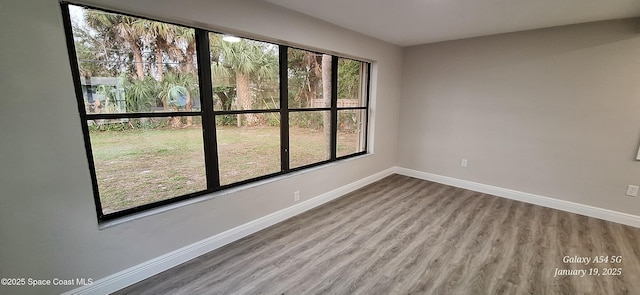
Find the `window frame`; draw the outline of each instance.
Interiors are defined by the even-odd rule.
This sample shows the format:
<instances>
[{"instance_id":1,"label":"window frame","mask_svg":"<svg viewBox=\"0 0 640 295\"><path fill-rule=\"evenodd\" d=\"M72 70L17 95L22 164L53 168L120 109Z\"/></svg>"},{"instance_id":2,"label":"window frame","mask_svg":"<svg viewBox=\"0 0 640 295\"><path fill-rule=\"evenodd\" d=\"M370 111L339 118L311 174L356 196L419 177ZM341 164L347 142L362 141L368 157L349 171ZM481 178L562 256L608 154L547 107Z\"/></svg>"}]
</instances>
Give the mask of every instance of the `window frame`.
<instances>
[{"instance_id":1,"label":"window frame","mask_svg":"<svg viewBox=\"0 0 640 295\"><path fill-rule=\"evenodd\" d=\"M362 155L369 153L369 136L371 63L357 59L265 41L233 34L244 39L268 43L278 46L279 66L278 76L279 84L279 108L269 109L233 110L223 111L214 109L209 40L209 33L224 34L224 33L202 28L145 17L74 2L62 1L60 3L69 60L84 141L85 149L90 173L97 218L99 222L103 222L204 195L295 172ZM200 111L148 112L87 114L82 89L81 79L70 14L69 5L112 13L194 29L196 47L197 71L200 95ZM206 189L105 214L101 201L88 122L92 120L107 119L170 117L175 116L192 116L201 118L206 179ZM216 115L247 114L250 113L280 113L280 171L224 185L220 185L220 172L218 154ZM331 55L332 59L331 82L331 108L288 108L288 52L289 48ZM314 111L331 111L331 154L329 159L293 168L290 167L289 132L289 114L295 112L311 112ZM338 93L338 61L340 57L364 63L366 70L366 81L360 81L366 85L365 105L357 107L345 107L341 108L337 107ZM359 152L337 157L338 110L365 110L364 131L364 150Z\"/></svg>"}]
</instances>

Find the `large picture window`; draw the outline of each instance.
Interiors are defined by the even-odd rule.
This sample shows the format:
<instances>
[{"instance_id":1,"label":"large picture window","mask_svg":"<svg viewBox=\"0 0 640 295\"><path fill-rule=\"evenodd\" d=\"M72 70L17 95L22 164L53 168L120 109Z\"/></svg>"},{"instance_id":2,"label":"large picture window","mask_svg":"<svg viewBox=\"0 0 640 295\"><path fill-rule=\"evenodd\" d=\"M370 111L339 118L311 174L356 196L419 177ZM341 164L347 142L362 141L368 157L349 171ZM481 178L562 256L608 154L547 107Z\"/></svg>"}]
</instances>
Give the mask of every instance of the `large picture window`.
<instances>
[{"instance_id":1,"label":"large picture window","mask_svg":"<svg viewBox=\"0 0 640 295\"><path fill-rule=\"evenodd\" d=\"M78 104L85 140L98 218L106 220L223 189L366 153L368 111L369 63L322 53L234 36L66 3L61 3Z\"/></svg>"}]
</instances>

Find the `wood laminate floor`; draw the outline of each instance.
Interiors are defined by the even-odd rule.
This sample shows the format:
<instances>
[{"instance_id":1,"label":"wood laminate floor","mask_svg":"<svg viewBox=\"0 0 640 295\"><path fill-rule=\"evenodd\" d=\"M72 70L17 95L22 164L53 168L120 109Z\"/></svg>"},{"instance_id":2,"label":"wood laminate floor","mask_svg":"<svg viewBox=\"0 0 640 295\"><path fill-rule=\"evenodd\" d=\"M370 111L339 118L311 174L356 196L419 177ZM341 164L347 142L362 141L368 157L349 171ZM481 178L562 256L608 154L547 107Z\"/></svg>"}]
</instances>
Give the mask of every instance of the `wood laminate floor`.
<instances>
[{"instance_id":1,"label":"wood laminate floor","mask_svg":"<svg viewBox=\"0 0 640 295\"><path fill-rule=\"evenodd\" d=\"M398 175L392 175L329 203L218 249L120 291L115 294L640 294L640 229L426 181ZM556 275L557 270L570 270L578 275ZM608 263L593 263L596 256L607 257ZM590 258L588 264L575 258Z\"/></svg>"}]
</instances>

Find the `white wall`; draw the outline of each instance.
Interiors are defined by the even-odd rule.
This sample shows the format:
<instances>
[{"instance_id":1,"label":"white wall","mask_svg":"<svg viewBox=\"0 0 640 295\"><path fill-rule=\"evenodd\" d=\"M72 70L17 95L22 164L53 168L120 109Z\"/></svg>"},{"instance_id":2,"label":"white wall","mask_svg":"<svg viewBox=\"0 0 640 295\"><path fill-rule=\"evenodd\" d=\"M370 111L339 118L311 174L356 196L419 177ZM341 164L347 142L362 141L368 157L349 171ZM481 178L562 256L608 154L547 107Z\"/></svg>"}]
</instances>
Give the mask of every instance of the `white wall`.
<instances>
[{"instance_id":1,"label":"white wall","mask_svg":"<svg viewBox=\"0 0 640 295\"><path fill-rule=\"evenodd\" d=\"M626 184L640 184L640 162L634 160L640 137L640 28L637 19L625 19L499 35L404 48L404 60L398 165L407 168L632 214L640 215L640 198L625 197ZM461 158L469 159L469 167L461 168Z\"/></svg>"},{"instance_id":2,"label":"white wall","mask_svg":"<svg viewBox=\"0 0 640 295\"><path fill-rule=\"evenodd\" d=\"M0 101L0 197L0 277L27 277L43 279L84 277L98 279L276 211L293 205L292 191L300 190L302 200L307 199L350 183L395 165L402 59L401 48L333 26L261 1L222 1L198 0L184 1L120 0L114 1L102 0L91 3L137 14L208 28L228 28L251 35L374 61L372 80L374 154L290 177L258 187L100 230L96 220L91 184L70 69L59 5L56 0L4 0L0 14L0 60L2 97ZM38 288L11 288L0 286L0 294L57 293L74 287Z\"/></svg>"}]
</instances>

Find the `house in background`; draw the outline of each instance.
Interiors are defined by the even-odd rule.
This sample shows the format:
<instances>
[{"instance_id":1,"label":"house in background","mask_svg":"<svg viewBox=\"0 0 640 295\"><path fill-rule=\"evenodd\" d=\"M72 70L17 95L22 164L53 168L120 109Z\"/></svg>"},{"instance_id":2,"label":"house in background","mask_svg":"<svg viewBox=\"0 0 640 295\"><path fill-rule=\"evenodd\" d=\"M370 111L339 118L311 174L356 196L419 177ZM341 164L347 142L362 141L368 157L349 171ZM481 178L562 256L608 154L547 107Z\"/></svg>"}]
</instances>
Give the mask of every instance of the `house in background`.
<instances>
[{"instance_id":1,"label":"house in background","mask_svg":"<svg viewBox=\"0 0 640 295\"><path fill-rule=\"evenodd\" d=\"M423 8L424 19L441 21L411 26L400 21L387 21L385 16L401 18L386 1L342 3L338 1L311 3L293 1L123 1L90 0L83 3L156 19L357 58L371 62L368 154L225 190L200 199L191 199L105 223L97 220L92 185L59 2L54 0L11 0L3 4L0 20L2 45L0 85L6 95L0 100L0 188L0 278L90 278L96 294L114 291L394 173L403 174L640 227L640 198L625 196L628 185L640 185L640 163L635 160L640 132L640 38L638 22L640 7L637 1L613 1L588 7L581 1L570 1L577 6L566 7L549 0L539 7L519 6L512 11L479 4L484 9L457 10L458 16ZM81 286L20 287L0 286L0 293L21 294L62 293ZM360 17L385 24L380 32L363 31ZM429 37L430 27L442 28L445 21L451 25L448 34ZM465 25L479 29L470 35L456 30ZM528 27L499 27L505 19ZM354 22L335 11L334 5L353 17ZM401 32L424 33L417 40ZM293 201L295 191L300 191L300 204ZM541 22L530 21L542 10Z\"/></svg>"},{"instance_id":2,"label":"house in background","mask_svg":"<svg viewBox=\"0 0 640 295\"><path fill-rule=\"evenodd\" d=\"M107 105L112 105L116 108L111 112L126 112L126 103L124 97L124 87L122 78L108 77L80 77L80 79L83 95L86 98L85 103L87 113L100 113L102 108ZM110 102L110 96L115 97L115 102Z\"/></svg>"}]
</instances>

